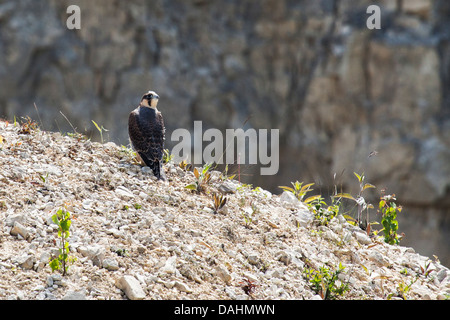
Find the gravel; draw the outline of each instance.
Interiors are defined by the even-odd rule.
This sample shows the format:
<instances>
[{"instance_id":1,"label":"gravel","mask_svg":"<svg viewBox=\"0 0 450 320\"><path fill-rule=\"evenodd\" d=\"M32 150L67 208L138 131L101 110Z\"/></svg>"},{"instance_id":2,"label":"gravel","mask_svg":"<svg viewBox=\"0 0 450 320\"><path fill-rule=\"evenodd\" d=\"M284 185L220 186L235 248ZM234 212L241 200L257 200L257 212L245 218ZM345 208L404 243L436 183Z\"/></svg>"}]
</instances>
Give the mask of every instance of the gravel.
<instances>
[{"instance_id":1,"label":"gravel","mask_svg":"<svg viewBox=\"0 0 450 320\"><path fill-rule=\"evenodd\" d=\"M33 130L28 134L20 133L21 126L0 120L0 299L40 300L67 299L105 300L116 299L321 299L304 277L305 267L317 269L323 266L336 269L340 262L345 268L340 278L351 289L340 299L382 299L402 297L401 288L411 283L407 299L448 299L450 295L450 271L435 259L418 255L413 248L388 245L377 237L368 235L351 225L340 215L325 226L319 226L305 204L285 192L280 196L261 189L253 190L214 171L204 193L197 194L184 187L195 181L194 174L170 162L165 165L168 182L157 181L148 168L139 166L128 149L112 143L103 144L58 133ZM47 261L58 254L57 227L50 218L62 207L71 212L72 222L69 239L70 256L75 258L64 277L57 271L52 273ZM214 213L212 193L221 193L228 198L224 210ZM244 289L248 281L257 285L249 294ZM422 271L428 265L429 274Z\"/></svg>"}]
</instances>

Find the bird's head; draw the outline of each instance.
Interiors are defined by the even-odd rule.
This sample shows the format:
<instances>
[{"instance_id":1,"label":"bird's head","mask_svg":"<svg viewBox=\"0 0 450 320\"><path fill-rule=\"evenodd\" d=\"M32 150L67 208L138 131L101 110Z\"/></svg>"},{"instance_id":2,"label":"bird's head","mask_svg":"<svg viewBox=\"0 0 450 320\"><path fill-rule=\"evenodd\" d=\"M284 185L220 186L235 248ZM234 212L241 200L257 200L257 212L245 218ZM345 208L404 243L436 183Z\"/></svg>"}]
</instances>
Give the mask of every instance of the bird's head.
<instances>
[{"instance_id":1,"label":"bird's head","mask_svg":"<svg viewBox=\"0 0 450 320\"><path fill-rule=\"evenodd\" d=\"M149 91L145 94L144 94L141 100L141 106L152 108L156 108L159 98L159 96L153 91Z\"/></svg>"}]
</instances>

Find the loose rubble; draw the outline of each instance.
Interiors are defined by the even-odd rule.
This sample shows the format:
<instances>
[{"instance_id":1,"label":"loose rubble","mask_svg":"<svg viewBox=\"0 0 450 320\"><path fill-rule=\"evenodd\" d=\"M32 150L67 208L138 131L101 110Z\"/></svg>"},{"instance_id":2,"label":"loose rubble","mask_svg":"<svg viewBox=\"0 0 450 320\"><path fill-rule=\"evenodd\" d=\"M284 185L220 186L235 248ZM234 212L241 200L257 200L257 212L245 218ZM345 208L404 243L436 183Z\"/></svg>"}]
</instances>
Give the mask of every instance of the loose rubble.
<instances>
[{"instance_id":1,"label":"loose rubble","mask_svg":"<svg viewBox=\"0 0 450 320\"><path fill-rule=\"evenodd\" d=\"M318 269L324 265L334 270L340 263L346 268L338 280L348 283L349 289L341 299L450 299L450 271L434 259L416 254L413 248L390 245L350 224L341 216L336 217L326 226L319 226L305 205L285 192L280 197L260 188L253 189L225 177L219 172L213 171L205 192L198 194L184 187L195 180L194 174L170 162L165 165L168 183L157 181L148 168L136 164L128 149L112 143L102 144L83 139L37 129L27 134L20 133L20 125L0 121L0 299L86 299L91 300L134 299L322 299L310 286L303 273L306 267ZM56 246L57 228L50 217L64 206L71 214L70 255L76 258L64 277L58 272L52 272L47 261L59 251ZM212 195L215 191L227 197L226 210L214 212ZM246 280L257 285L251 293L246 293L243 287ZM411 285L407 294L401 291L406 285ZM422 271L428 266L429 273Z\"/></svg>"}]
</instances>

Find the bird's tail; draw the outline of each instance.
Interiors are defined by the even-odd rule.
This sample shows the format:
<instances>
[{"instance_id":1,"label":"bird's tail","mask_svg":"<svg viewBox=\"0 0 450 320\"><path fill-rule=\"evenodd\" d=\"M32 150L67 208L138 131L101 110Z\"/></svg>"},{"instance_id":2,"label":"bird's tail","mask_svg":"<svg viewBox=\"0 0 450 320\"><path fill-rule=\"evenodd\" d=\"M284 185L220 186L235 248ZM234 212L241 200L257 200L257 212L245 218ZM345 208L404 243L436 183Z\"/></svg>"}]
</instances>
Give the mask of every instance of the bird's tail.
<instances>
[{"instance_id":1,"label":"bird's tail","mask_svg":"<svg viewBox=\"0 0 450 320\"><path fill-rule=\"evenodd\" d=\"M147 158L144 154L140 154L141 157L145 164L149 167L150 167L153 172L153 174L158 178L156 179L161 180L165 181L166 180L166 176L165 175L164 170L162 167L162 162L158 160L151 160Z\"/></svg>"}]
</instances>

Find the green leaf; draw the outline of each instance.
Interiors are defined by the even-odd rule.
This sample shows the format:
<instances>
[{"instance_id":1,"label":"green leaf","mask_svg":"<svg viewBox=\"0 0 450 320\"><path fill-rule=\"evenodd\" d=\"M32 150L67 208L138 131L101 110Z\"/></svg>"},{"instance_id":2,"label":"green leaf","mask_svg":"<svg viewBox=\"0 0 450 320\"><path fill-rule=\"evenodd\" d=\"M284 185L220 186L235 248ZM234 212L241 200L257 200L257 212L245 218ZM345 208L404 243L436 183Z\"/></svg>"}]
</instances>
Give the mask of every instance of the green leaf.
<instances>
[{"instance_id":1,"label":"green leaf","mask_svg":"<svg viewBox=\"0 0 450 320\"><path fill-rule=\"evenodd\" d=\"M277 186L280 188L286 191L288 191L294 193L294 189L290 187L284 186Z\"/></svg>"},{"instance_id":2,"label":"green leaf","mask_svg":"<svg viewBox=\"0 0 450 320\"><path fill-rule=\"evenodd\" d=\"M343 217L348 221L353 222L357 222L355 221L357 220L352 217L346 214L344 214Z\"/></svg>"},{"instance_id":3,"label":"green leaf","mask_svg":"<svg viewBox=\"0 0 450 320\"><path fill-rule=\"evenodd\" d=\"M363 191L369 188L375 188L377 187L369 183L366 183L363 188Z\"/></svg>"},{"instance_id":4,"label":"green leaf","mask_svg":"<svg viewBox=\"0 0 450 320\"><path fill-rule=\"evenodd\" d=\"M193 183L194 184L190 184L184 187L187 189L193 190L197 190L197 185Z\"/></svg>"},{"instance_id":5,"label":"green leaf","mask_svg":"<svg viewBox=\"0 0 450 320\"><path fill-rule=\"evenodd\" d=\"M308 184L302 187L300 191L302 192L306 192L311 190L310 187L315 184L313 183L309 183L311 184Z\"/></svg>"},{"instance_id":6,"label":"green leaf","mask_svg":"<svg viewBox=\"0 0 450 320\"><path fill-rule=\"evenodd\" d=\"M53 273L56 269L57 271L60 267L60 263L58 259L54 259L50 261L49 265L51 268Z\"/></svg>"},{"instance_id":7,"label":"green leaf","mask_svg":"<svg viewBox=\"0 0 450 320\"><path fill-rule=\"evenodd\" d=\"M198 171L197 167L195 167L193 172L195 177L198 179L199 179L200 175L199 171Z\"/></svg>"},{"instance_id":8,"label":"green leaf","mask_svg":"<svg viewBox=\"0 0 450 320\"><path fill-rule=\"evenodd\" d=\"M59 226L59 222L57 214L56 214L52 216L52 220L55 224Z\"/></svg>"},{"instance_id":9,"label":"green leaf","mask_svg":"<svg viewBox=\"0 0 450 320\"><path fill-rule=\"evenodd\" d=\"M100 127L98 125L94 120L91 120L99 132L101 132L102 131Z\"/></svg>"},{"instance_id":10,"label":"green leaf","mask_svg":"<svg viewBox=\"0 0 450 320\"><path fill-rule=\"evenodd\" d=\"M369 276L370 274L370 273L368 269L367 270L367 266L366 268L363 264L360 264L360 265L365 271Z\"/></svg>"},{"instance_id":11,"label":"green leaf","mask_svg":"<svg viewBox=\"0 0 450 320\"><path fill-rule=\"evenodd\" d=\"M356 200L351 194L347 193L339 193L333 196L334 197L351 199L350 200L356 201Z\"/></svg>"},{"instance_id":12,"label":"green leaf","mask_svg":"<svg viewBox=\"0 0 450 320\"><path fill-rule=\"evenodd\" d=\"M317 195L309 197L305 200L304 201L305 205L306 204L321 198L321 195Z\"/></svg>"}]
</instances>

